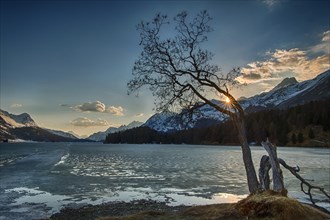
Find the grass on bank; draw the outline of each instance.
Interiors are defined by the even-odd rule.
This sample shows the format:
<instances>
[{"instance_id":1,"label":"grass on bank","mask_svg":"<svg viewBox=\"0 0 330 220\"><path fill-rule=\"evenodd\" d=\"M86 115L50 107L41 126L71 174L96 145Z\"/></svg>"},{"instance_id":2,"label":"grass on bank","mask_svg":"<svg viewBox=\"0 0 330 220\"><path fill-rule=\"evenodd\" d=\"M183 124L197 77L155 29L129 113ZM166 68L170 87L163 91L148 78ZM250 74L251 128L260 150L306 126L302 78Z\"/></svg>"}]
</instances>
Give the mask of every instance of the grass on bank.
<instances>
[{"instance_id":1,"label":"grass on bank","mask_svg":"<svg viewBox=\"0 0 330 220\"><path fill-rule=\"evenodd\" d=\"M321 211L308 205L302 204L296 200L276 192L272 191L267 191L265 192L251 195L244 199L236 203L228 204L219 204L191 207L179 212L173 212L153 211L141 212L133 215L121 217L101 217L97 220L122 220L163 219L207 219L230 220L242 220L251 219L260 220L258 219L267 220L321 220L330 219L330 214Z\"/></svg>"}]
</instances>

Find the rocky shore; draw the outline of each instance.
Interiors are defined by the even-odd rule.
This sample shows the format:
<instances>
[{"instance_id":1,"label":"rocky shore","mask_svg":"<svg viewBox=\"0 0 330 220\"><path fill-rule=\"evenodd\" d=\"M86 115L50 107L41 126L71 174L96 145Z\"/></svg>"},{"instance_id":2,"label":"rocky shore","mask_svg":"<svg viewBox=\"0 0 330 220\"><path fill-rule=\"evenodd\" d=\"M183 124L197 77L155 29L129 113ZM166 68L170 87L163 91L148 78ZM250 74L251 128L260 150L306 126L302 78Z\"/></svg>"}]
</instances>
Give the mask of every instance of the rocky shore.
<instances>
[{"instance_id":1,"label":"rocky shore","mask_svg":"<svg viewBox=\"0 0 330 220\"><path fill-rule=\"evenodd\" d=\"M244 199L236 203L230 203L199 206L169 206L164 202L158 202L150 200L140 200L129 202L115 202L93 206L89 205L77 209L71 208L66 208L51 216L50 219L55 220L70 220L74 219L85 220L89 220L93 219L100 220L131 219L180 219L184 220L197 219L244 220L248 219L277 220L294 220L298 219L313 220L323 220L330 219L330 212L320 210L305 204L301 204L296 200L287 197L273 192L258 193L260 194L251 195Z\"/></svg>"},{"instance_id":2,"label":"rocky shore","mask_svg":"<svg viewBox=\"0 0 330 220\"><path fill-rule=\"evenodd\" d=\"M144 215L149 215L154 217L168 215L166 216L174 215L190 207L188 206L169 206L164 202L159 202L151 200L135 200L137 201L125 202L115 202L107 203L99 205L89 205L79 208L63 208L60 212L55 214L50 217L50 219L59 220L69 220L76 219L83 220L98 219L102 217L109 216L121 217L134 215L144 213Z\"/></svg>"}]
</instances>

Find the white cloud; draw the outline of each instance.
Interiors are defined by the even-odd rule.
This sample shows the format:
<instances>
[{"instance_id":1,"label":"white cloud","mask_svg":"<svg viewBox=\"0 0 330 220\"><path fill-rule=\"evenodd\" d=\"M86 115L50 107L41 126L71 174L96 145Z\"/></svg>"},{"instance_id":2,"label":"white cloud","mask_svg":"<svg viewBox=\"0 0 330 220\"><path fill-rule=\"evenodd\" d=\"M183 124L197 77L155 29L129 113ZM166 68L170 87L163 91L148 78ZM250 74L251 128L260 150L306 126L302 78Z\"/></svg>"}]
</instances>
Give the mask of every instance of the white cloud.
<instances>
[{"instance_id":1,"label":"white cloud","mask_svg":"<svg viewBox=\"0 0 330 220\"><path fill-rule=\"evenodd\" d=\"M103 103L99 101L94 101L96 102L87 102L80 105L78 105L71 107L68 105L64 104L60 105L64 107L69 107L77 111L82 112L92 112L109 113L116 116L123 116L124 114L125 109L123 107L119 106L108 106L108 107Z\"/></svg>"},{"instance_id":2,"label":"white cloud","mask_svg":"<svg viewBox=\"0 0 330 220\"><path fill-rule=\"evenodd\" d=\"M113 106L109 106L106 111L111 114L112 114L116 116L123 116L124 114L124 108L123 108L120 106L117 107Z\"/></svg>"},{"instance_id":3,"label":"white cloud","mask_svg":"<svg viewBox=\"0 0 330 220\"><path fill-rule=\"evenodd\" d=\"M313 47L309 50L305 51L298 48L288 49L290 50L281 49L277 49L273 52L267 52L266 54L269 58L263 61L257 61L247 64L247 66L242 69L242 76L238 77L237 80L242 83L250 83L261 82L267 79L277 79L287 75L295 76L299 80L305 80L310 79L327 70L330 68L330 59L329 48L326 51L324 48L329 46L330 40L330 31L328 31L323 33L322 41L320 44ZM315 57L309 57L308 54L315 52L323 52Z\"/></svg>"},{"instance_id":4,"label":"white cloud","mask_svg":"<svg viewBox=\"0 0 330 220\"><path fill-rule=\"evenodd\" d=\"M20 108L24 105L20 104L15 103L15 104L10 105L10 108Z\"/></svg>"},{"instance_id":5,"label":"white cloud","mask_svg":"<svg viewBox=\"0 0 330 220\"><path fill-rule=\"evenodd\" d=\"M311 48L311 52L318 53L324 53L329 54L330 52L330 30L327 31L322 34L322 41L318 44L314 46Z\"/></svg>"},{"instance_id":6,"label":"white cloud","mask_svg":"<svg viewBox=\"0 0 330 220\"><path fill-rule=\"evenodd\" d=\"M104 112L105 110L105 104L99 101L95 101L97 102L87 102L80 105L75 106L73 107L76 111L85 112Z\"/></svg>"},{"instance_id":7,"label":"white cloud","mask_svg":"<svg viewBox=\"0 0 330 220\"><path fill-rule=\"evenodd\" d=\"M144 113L139 113L134 116L136 117L143 117L144 115Z\"/></svg>"},{"instance_id":8,"label":"white cloud","mask_svg":"<svg viewBox=\"0 0 330 220\"><path fill-rule=\"evenodd\" d=\"M84 117L80 117L71 121L70 124L74 126L84 127L99 126L109 126L109 124L106 120L100 119L100 118L95 121L92 120L88 118Z\"/></svg>"},{"instance_id":9,"label":"white cloud","mask_svg":"<svg viewBox=\"0 0 330 220\"><path fill-rule=\"evenodd\" d=\"M329 42L330 40L330 30L327 30L327 31L323 33L323 36L322 41L325 42Z\"/></svg>"},{"instance_id":10,"label":"white cloud","mask_svg":"<svg viewBox=\"0 0 330 220\"><path fill-rule=\"evenodd\" d=\"M262 0L262 4L263 2L267 7L271 8L274 7L278 2L279 4L279 0Z\"/></svg>"}]
</instances>

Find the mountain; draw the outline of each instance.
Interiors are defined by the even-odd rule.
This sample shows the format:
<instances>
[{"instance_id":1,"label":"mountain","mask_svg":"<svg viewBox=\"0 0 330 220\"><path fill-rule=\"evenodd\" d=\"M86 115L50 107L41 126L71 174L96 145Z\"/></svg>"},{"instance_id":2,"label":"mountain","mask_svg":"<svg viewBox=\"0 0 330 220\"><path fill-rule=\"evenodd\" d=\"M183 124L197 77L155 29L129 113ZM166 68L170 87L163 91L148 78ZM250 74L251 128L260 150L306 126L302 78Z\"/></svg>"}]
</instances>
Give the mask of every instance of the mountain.
<instances>
[{"instance_id":1,"label":"mountain","mask_svg":"<svg viewBox=\"0 0 330 220\"><path fill-rule=\"evenodd\" d=\"M37 141L66 142L77 141L77 138L65 132L52 130L38 127L38 126L29 114L25 113L18 115L11 114L6 111L0 109L0 140L20 140L33 141Z\"/></svg>"},{"instance_id":2,"label":"mountain","mask_svg":"<svg viewBox=\"0 0 330 220\"><path fill-rule=\"evenodd\" d=\"M217 111L212 107L208 105L205 105L191 115L187 112L176 113L170 112L163 112L155 114L146 121L143 125L157 131L164 132L171 132L180 130L184 130L188 128L200 128L209 126L224 120L229 117ZM212 102L217 105L221 106L225 105L221 102L213 99Z\"/></svg>"},{"instance_id":3,"label":"mountain","mask_svg":"<svg viewBox=\"0 0 330 220\"><path fill-rule=\"evenodd\" d=\"M299 105L310 102L310 101L325 100L329 100L330 98L330 71L327 71L314 79L300 83L297 89L295 90L301 90L298 92L293 96L292 96L278 105L279 108L287 108L293 106Z\"/></svg>"},{"instance_id":4,"label":"mountain","mask_svg":"<svg viewBox=\"0 0 330 220\"><path fill-rule=\"evenodd\" d=\"M37 125L34 120L33 120L29 114L25 113L18 115L11 114L6 111L0 109L0 116L4 121L7 126L14 127L33 126L37 126Z\"/></svg>"},{"instance_id":5,"label":"mountain","mask_svg":"<svg viewBox=\"0 0 330 220\"><path fill-rule=\"evenodd\" d=\"M117 128L115 127L111 127L106 130L107 131L102 132L98 132L91 135L87 138L87 139L95 141L104 141L106 137L109 133L114 133L130 129L141 126L143 124L142 122L134 121L127 125L123 125Z\"/></svg>"},{"instance_id":6,"label":"mountain","mask_svg":"<svg viewBox=\"0 0 330 220\"><path fill-rule=\"evenodd\" d=\"M88 135L82 135L76 134L76 133L72 131L69 131L65 133L68 133L72 135L77 138L82 139L87 139L88 137Z\"/></svg>"},{"instance_id":7,"label":"mountain","mask_svg":"<svg viewBox=\"0 0 330 220\"><path fill-rule=\"evenodd\" d=\"M246 112L255 112L267 109L279 109L292 107L313 101L330 99L330 70L329 70L312 79L298 83L294 77L285 79L271 90L248 98L243 97L238 100L241 105ZM143 126L151 128L157 131L164 132L183 130L186 128L192 128L203 127L221 122L227 119L229 117L220 113L210 106L206 105L199 109L197 114L193 114L190 121L188 115L184 113L178 114L169 112L157 113L147 120ZM220 106L224 105L223 103L217 100L210 100L214 103Z\"/></svg>"},{"instance_id":8,"label":"mountain","mask_svg":"<svg viewBox=\"0 0 330 220\"><path fill-rule=\"evenodd\" d=\"M74 135L69 132L59 131L61 130L55 130L44 128L45 130L51 133L62 137L74 139L78 139L78 137Z\"/></svg>"},{"instance_id":9,"label":"mountain","mask_svg":"<svg viewBox=\"0 0 330 220\"><path fill-rule=\"evenodd\" d=\"M170 131L182 130L183 129L181 124L182 124L179 120L179 114L172 112L164 112L160 113L157 113L150 117L143 125L143 126L151 128L157 131L169 132Z\"/></svg>"},{"instance_id":10,"label":"mountain","mask_svg":"<svg viewBox=\"0 0 330 220\"><path fill-rule=\"evenodd\" d=\"M254 143L258 145L268 137L270 141L278 146L310 146L330 147L330 99L326 100L315 101L285 109L266 109L262 111L247 113L245 118L247 133L247 138L249 143ZM239 144L237 133L234 125L230 119L221 123L203 128L196 128L172 132L158 132L148 127L140 127L108 135L104 143L126 143L133 144L152 143L175 144L205 144L228 145L235 145Z\"/></svg>"},{"instance_id":11,"label":"mountain","mask_svg":"<svg viewBox=\"0 0 330 220\"><path fill-rule=\"evenodd\" d=\"M283 86L279 86L280 84L284 85L283 81L273 89L268 92L263 93L246 99L240 102L241 106L248 112L252 112L254 108L258 109L263 108L287 108L306 103L312 101L330 99L330 70L329 70L312 79L304 81L299 83L293 83Z\"/></svg>"},{"instance_id":12,"label":"mountain","mask_svg":"<svg viewBox=\"0 0 330 220\"><path fill-rule=\"evenodd\" d=\"M286 78L273 88L271 91L274 91L278 89L284 88L291 85L297 84L299 82L294 78L296 77L292 77L290 78Z\"/></svg>"}]
</instances>

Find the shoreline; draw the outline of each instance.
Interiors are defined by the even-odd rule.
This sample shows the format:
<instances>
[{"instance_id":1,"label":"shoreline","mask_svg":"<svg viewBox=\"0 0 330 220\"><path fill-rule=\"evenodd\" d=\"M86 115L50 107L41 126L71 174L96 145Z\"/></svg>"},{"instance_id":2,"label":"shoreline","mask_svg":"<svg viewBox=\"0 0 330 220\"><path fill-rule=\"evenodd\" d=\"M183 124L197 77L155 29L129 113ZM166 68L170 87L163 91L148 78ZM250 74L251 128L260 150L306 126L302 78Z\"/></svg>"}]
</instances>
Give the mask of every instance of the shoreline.
<instances>
[{"instance_id":1,"label":"shoreline","mask_svg":"<svg viewBox=\"0 0 330 220\"><path fill-rule=\"evenodd\" d=\"M62 209L57 213L54 214L48 219L55 220L59 219L64 220L69 220L73 218L81 220L98 219L98 218L111 216L112 217L123 217L133 215L140 213L152 213L158 215L166 213L169 214L174 215L189 208L194 206L184 206L186 205L172 206L169 205L165 202L161 202L154 200L150 200L142 199L140 200L135 200L128 202L121 201L111 202L101 204L97 205L88 205L77 208L66 207Z\"/></svg>"},{"instance_id":2,"label":"shoreline","mask_svg":"<svg viewBox=\"0 0 330 220\"><path fill-rule=\"evenodd\" d=\"M68 143L75 144L79 143L90 144L97 143L107 145L175 145L179 146L181 145L186 146L184 145L201 146L217 146L222 147L220 146L236 147L240 147L240 144L238 143L219 144L215 143L214 144L210 143L200 144L188 144L184 143L180 144L176 144L170 143L171 144L161 143L145 143L141 144L137 143L138 144L124 143L105 143L101 141L85 141L65 142L45 142L21 140L19 141L10 140L7 142L0 142L0 144L22 144L27 143L31 144L48 143ZM291 145L287 145L283 146L276 146L279 148L303 148L322 149L330 149L330 145L328 146L319 146ZM260 145L250 145L251 148L262 148L262 146Z\"/></svg>"},{"instance_id":3,"label":"shoreline","mask_svg":"<svg viewBox=\"0 0 330 220\"><path fill-rule=\"evenodd\" d=\"M170 206L165 202L161 202L153 200L136 200L128 202L113 202L96 205L88 205L77 208L71 208L67 207L52 215L48 220L61 220L78 219L82 220L93 219L99 220L132 219L193 219L233 219L241 220L249 218L254 219L315 219L330 219L330 213L326 210L307 204L301 203L296 200L287 197L273 192L266 192L255 195L251 195L247 198L241 200L236 203L224 203L208 205L187 206L183 205L175 206Z\"/></svg>"}]
</instances>

